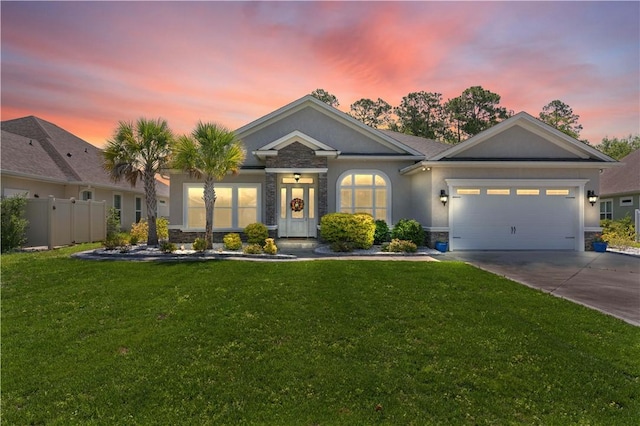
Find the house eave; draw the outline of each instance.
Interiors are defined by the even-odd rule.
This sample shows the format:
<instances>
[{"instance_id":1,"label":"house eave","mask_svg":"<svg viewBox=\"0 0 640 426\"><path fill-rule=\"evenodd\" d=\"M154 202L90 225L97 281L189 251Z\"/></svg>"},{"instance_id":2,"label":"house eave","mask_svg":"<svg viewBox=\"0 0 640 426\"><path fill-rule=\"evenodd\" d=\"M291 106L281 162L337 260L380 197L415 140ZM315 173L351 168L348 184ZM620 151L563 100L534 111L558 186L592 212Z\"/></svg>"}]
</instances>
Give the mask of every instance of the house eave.
<instances>
[{"instance_id":1,"label":"house eave","mask_svg":"<svg viewBox=\"0 0 640 426\"><path fill-rule=\"evenodd\" d=\"M533 160L526 160L524 161L515 159L513 160L465 160L461 161L455 160L431 161L424 161L407 167L400 170L400 174L412 174L423 171L428 168L491 168L502 169L525 168L546 168L550 169L561 168L594 169L607 169L621 166L623 164L616 162L578 161L563 161Z\"/></svg>"}]
</instances>

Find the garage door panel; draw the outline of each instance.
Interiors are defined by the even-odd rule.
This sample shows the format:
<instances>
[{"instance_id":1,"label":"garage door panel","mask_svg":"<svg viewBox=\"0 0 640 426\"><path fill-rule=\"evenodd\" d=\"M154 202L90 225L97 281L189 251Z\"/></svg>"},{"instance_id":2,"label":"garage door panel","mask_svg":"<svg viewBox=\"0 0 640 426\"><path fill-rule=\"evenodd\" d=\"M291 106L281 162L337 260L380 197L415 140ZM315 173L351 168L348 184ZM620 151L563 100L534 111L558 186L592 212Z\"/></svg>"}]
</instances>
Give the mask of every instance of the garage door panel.
<instances>
[{"instance_id":1,"label":"garage door panel","mask_svg":"<svg viewBox=\"0 0 640 426\"><path fill-rule=\"evenodd\" d=\"M519 191L515 187L509 188L508 195L488 195L486 187L476 195L452 195L451 200L451 227L452 232L451 249L456 250L549 249L575 249L575 241L577 233L577 202L573 196L547 195L547 191L543 188L532 190ZM518 192L534 194L539 195L518 195Z\"/></svg>"}]
</instances>

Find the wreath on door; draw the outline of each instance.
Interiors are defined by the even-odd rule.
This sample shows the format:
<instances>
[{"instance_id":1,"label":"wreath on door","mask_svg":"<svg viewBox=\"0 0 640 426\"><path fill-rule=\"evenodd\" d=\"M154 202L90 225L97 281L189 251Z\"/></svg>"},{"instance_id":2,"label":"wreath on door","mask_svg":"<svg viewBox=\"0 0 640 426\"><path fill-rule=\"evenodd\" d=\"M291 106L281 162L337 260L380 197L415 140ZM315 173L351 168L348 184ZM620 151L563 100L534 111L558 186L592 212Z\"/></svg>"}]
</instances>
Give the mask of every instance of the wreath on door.
<instances>
[{"instance_id":1,"label":"wreath on door","mask_svg":"<svg viewBox=\"0 0 640 426\"><path fill-rule=\"evenodd\" d=\"M295 212L299 212L303 210L304 208L304 201L300 198L295 198L291 200L290 204L291 210Z\"/></svg>"}]
</instances>

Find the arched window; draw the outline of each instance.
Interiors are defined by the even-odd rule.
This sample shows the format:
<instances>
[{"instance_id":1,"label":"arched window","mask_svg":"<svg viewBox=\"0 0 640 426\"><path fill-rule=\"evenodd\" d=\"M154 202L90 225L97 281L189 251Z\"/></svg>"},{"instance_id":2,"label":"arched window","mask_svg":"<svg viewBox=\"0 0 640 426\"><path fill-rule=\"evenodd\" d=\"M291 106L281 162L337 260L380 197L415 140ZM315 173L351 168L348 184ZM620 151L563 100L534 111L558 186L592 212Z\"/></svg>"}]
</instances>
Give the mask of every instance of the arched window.
<instances>
[{"instance_id":1,"label":"arched window","mask_svg":"<svg viewBox=\"0 0 640 426\"><path fill-rule=\"evenodd\" d=\"M354 213L369 213L376 219L385 220L388 224L390 221L391 189L389 179L386 174L375 170L351 170L342 174L339 178L337 184L337 208L339 212Z\"/></svg>"}]
</instances>

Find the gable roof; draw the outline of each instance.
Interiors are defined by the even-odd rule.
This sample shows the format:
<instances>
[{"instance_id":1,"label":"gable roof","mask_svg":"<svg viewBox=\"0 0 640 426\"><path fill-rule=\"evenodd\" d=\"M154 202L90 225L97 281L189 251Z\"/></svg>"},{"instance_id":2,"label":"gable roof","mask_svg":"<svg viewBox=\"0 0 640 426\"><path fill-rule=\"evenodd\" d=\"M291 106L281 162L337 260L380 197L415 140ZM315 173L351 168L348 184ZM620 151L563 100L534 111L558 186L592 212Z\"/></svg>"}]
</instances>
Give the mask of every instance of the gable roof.
<instances>
[{"instance_id":1,"label":"gable roof","mask_svg":"<svg viewBox=\"0 0 640 426\"><path fill-rule=\"evenodd\" d=\"M640 193L640 148L620 160L623 165L619 168L604 170L600 178L600 197L610 196L618 194L636 193Z\"/></svg>"},{"instance_id":2,"label":"gable roof","mask_svg":"<svg viewBox=\"0 0 640 426\"><path fill-rule=\"evenodd\" d=\"M424 154L418 150L397 140L384 133L365 124L345 113L325 103L310 95L307 95L280 108L236 130L236 134L241 139L306 108L311 108L356 131L366 136L370 139L390 149L396 153L401 154L419 157L418 160L424 158Z\"/></svg>"},{"instance_id":3,"label":"gable roof","mask_svg":"<svg viewBox=\"0 0 640 426\"><path fill-rule=\"evenodd\" d=\"M5 173L10 173L19 176L55 182L91 185L144 193L142 181L138 183L134 189L127 181L113 182L102 166L102 150L52 123L34 116L20 118L1 122L2 136L1 142L2 152L0 169ZM162 182L157 181L158 196L169 197L168 186Z\"/></svg>"},{"instance_id":4,"label":"gable roof","mask_svg":"<svg viewBox=\"0 0 640 426\"><path fill-rule=\"evenodd\" d=\"M594 148L563 133L549 125L524 112L521 112L511 117L451 148L429 159L433 161L460 159L466 159L464 154L473 148L510 129L516 127L522 128L540 137L545 141L556 146L561 150L566 152L579 161L615 162L615 160L607 156ZM511 158L495 158L503 161Z\"/></svg>"}]
</instances>

